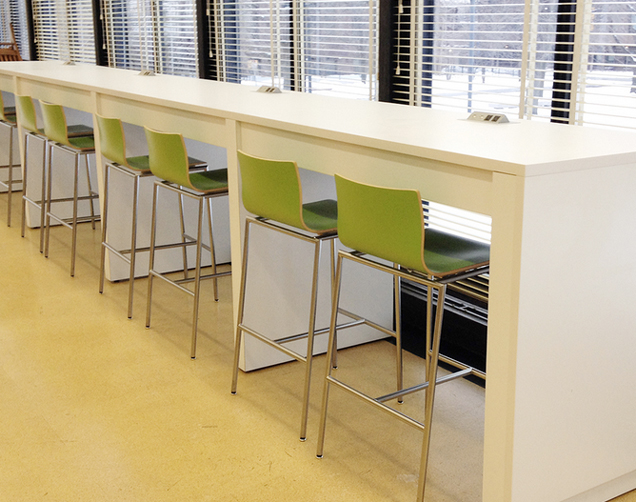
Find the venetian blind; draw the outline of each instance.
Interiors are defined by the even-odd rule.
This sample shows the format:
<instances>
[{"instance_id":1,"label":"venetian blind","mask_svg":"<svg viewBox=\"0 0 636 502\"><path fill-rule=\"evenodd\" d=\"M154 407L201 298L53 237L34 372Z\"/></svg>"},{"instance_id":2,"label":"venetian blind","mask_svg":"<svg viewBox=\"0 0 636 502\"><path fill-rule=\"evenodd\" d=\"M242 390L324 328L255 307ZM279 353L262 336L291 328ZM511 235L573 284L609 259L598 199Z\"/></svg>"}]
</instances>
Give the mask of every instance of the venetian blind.
<instances>
[{"instance_id":1,"label":"venetian blind","mask_svg":"<svg viewBox=\"0 0 636 502\"><path fill-rule=\"evenodd\" d=\"M395 4L395 27L393 76L395 101L411 105L453 109L467 111L482 110L515 111L518 107L520 92L519 79L522 61L522 43L523 39L525 0L397 0Z\"/></svg>"},{"instance_id":2,"label":"venetian blind","mask_svg":"<svg viewBox=\"0 0 636 502\"><path fill-rule=\"evenodd\" d=\"M367 99L376 97L377 7L374 1L360 0L283 1L279 0L208 0L207 9L210 34L210 58L213 62L211 78L225 81L251 85L274 85L284 89Z\"/></svg>"},{"instance_id":3,"label":"venetian blind","mask_svg":"<svg viewBox=\"0 0 636 502\"><path fill-rule=\"evenodd\" d=\"M576 115L574 123L586 125L611 126L626 128L636 128L636 2L625 0L591 0L584 4L584 17L580 24L581 35L580 62L576 102Z\"/></svg>"},{"instance_id":4,"label":"venetian blind","mask_svg":"<svg viewBox=\"0 0 636 502\"><path fill-rule=\"evenodd\" d=\"M0 38L3 42L7 42L11 41L11 25L13 28L15 37L22 59L29 60L28 45L27 21L26 12L26 6L24 0L0 0Z\"/></svg>"},{"instance_id":5,"label":"venetian blind","mask_svg":"<svg viewBox=\"0 0 636 502\"><path fill-rule=\"evenodd\" d=\"M109 66L158 73L187 76L197 76L197 49L196 10L193 0L103 0L101 18L104 31L104 45Z\"/></svg>"},{"instance_id":6,"label":"venetian blind","mask_svg":"<svg viewBox=\"0 0 636 502\"><path fill-rule=\"evenodd\" d=\"M574 124L636 128L636 5L630 0L394 0L393 96L395 101L413 105L462 110L468 113L476 110L506 113L510 116Z\"/></svg>"},{"instance_id":7,"label":"venetian blind","mask_svg":"<svg viewBox=\"0 0 636 502\"><path fill-rule=\"evenodd\" d=\"M95 51L92 0L32 0L35 39L39 60L60 60L70 62L95 63Z\"/></svg>"}]
</instances>

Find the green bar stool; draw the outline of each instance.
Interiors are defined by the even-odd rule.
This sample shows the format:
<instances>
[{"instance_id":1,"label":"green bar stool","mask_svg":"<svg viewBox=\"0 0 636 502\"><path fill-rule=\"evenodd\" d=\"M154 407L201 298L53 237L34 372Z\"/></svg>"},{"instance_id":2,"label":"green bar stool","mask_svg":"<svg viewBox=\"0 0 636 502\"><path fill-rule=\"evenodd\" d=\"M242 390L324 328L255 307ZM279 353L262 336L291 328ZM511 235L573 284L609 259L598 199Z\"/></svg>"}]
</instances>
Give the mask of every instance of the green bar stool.
<instances>
[{"instance_id":1,"label":"green bar stool","mask_svg":"<svg viewBox=\"0 0 636 502\"><path fill-rule=\"evenodd\" d=\"M211 204L213 198L228 195L227 169L198 172L190 172L189 159L183 138L180 134L159 132L145 127L149 151L149 164L151 172L158 178L154 183L150 246L146 326L150 328L153 280L156 276L192 296L194 301L193 312L191 346L191 358L195 359L197 338L200 286L202 280L212 279L213 283L215 301L218 301L217 278L230 275L232 272L217 272L215 260ZM179 202L181 212L183 196L196 200L198 204L197 232L195 237L187 235L182 223L181 233L184 238L181 243L156 245L157 211L159 188L177 194ZM196 257L193 277L189 277L187 264L184 260L183 278L174 280L155 268L155 250L162 250L180 248L185 252L189 246L196 246ZM201 275L202 250L203 248L210 252L212 274ZM209 246L203 244L204 205L206 206L210 242ZM183 285L187 283L193 283L192 290Z\"/></svg>"},{"instance_id":2,"label":"green bar stool","mask_svg":"<svg viewBox=\"0 0 636 502\"><path fill-rule=\"evenodd\" d=\"M25 136L25 143L23 164L23 176L21 234L24 238L26 227L26 213L27 203L40 209L40 252L44 253L44 249L46 198L46 185L47 145L48 141L43 129L37 127L37 117L33 100L30 96L22 95L16 95L18 125L22 128L22 132ZM28 193L27 186L28 178L27 174L29 166L28 162L29 144L34 139L41 142L42 146L41 187L41 194L38 200ZM68 130L69 137L90 135L93 131L90 127L83 125L69 125Z\"/></svg>"},{"instance_id":3,"label":"green bar stool","mask_svg":"<svg viewBox=\"0 0 636 502\"><path fill-rule=\"evenodd\" d=\"M8 129L9 142L8 155L8 165L0 167L8 170L7 181L0 181L0 186L7 188L7 224L10 228L11 224L12 206L11 204L12 194L14 188L14 184L22 183L22 179L13 180L14 173L13 150L14 131L17 129L17 120L15 107L4 107L4 103L2 93L0 93L0 125Z\"/></svg>"},{"instance_id":4,"label":"green bar stool","mask_svg":"<svg viewBox=\"0 0 636 502\"><path fill-rule=\"evenodd\" d=\"M44 232L46 185L46 171L47 139L44 133L43 129L39 129L37 125L37 118L33 99L29 96L16 95L17 113L17 119L25 138L23 166L23 188L22 203L21 236L25 237L27 203L32 205L40 210L40 252L44 252ZM28 158L30 141L34 139L41 142L42 146L42 156L43 162L41 168L41 177L42 181L40 198L38 199L29 193L27 184L29 163Z\"/></svg>"},{"instance_id":5,"label":"green bar stool","mask_svg":"<svg viewBox=\"0 0 636 502\"><path fill-rule=\"evenodd\" d=\"M101 153L107 160L104 164L104 188L103 193L104 207L102 215L102 242L100 268L100 281L99 292L103 294L105 278L105 258L107 249L129 265L128 318L132 318L136 257L138 251L149 251L149 247L138 248L137 243L137 221L140 178L152 177L148 155L130 157L126 157L126 143L122 121L117 118L108 118L97 114L97 119ZM131 180L133 185L132 198L131 227L130 249L118 249L112 246L109 242L107 230L109 213L108 205L110 189L111 169ZM200 159L188 158L190 170L207 168L207 164ZM183 229L183 209L181 204L180 209ZM183 268L188 268L186 262Z\"/></svg>"},{"instance_id":6,"label":"green bar stool","mask_svg":"<svg viewBox=\"0 0 636 502\"><path fill-rule=\"evenodd\" d=\"M338 255L331 316L328 359L335 349L336 318L342 311L339 307L340 289L344 259L392 274L398 284L402 278L427 286L426 368L427 382L379 397L372 397L352 387L334 376L332 367L328 364L324 386L317 453L320 459L323 455L328 400L330 385L333 384L370 403L424 432L418 490L418 502L422 502L424 497L434 400L436 385L471 374L485 378L483 373L458 361L443 359L460 369L444 377L437 377L438 362L443 356L439 353L446 286L462 279L489 272L489 245L430 228L426 225L423 213L421 197L417 190L392 189L363 184L335 175L339 209L338 230L341 243L354 251L339 250ZM385 404L389 401L420 390L425 390L424 422L419 421ZM380 262L377 258L393 263L394 267ZM436 306L433 322L433 301L436 297ZM400 324L396 310L396 328Z\"/></svg>"},{"instance_id":7,"label":"green bar stool","mask_svg":"<svg viewBox=\"0 0 636 502\"><path fill-rule=\"evenodd\" d=\"M70 276L74 277L75 271L76 251L77 243L77 225L81 223L90 222L94 231L96 221L101 220L95 212L94 203L99 197L97 192L93 191L90 176L89 155L96 153L93 135L87 136L69 137L65 114L63 107L55 104L40 102L44 125L45 134L48 140L48 170L46 199L46 213L45 258L49 255L50 232L51 218L72 231ZM53 162L53 153L56 150L75 156L74 168L73 197L52 198ZM72 201L72 217L59 216L52 212L52 203L66 203ZM87 195L79 195L80 157L83 157L85 162L87 185ZM78 216L78 204L81 200L89 203L90 214L86 216Z\"/></svg>"},{"instance_id":8,"label":"green bar stool","mask_svg":"<svg viewBox=\"0 0 636 502\"><path fill-rule=\"evenodd\" d=\"M244 333L252 336L298 361L306 363L300 434L301 442L306 439L307 420L310 391L310 381L314 347L314 335L327 330L315 330L320 255L323 242L329 242L333 265L337 220L337 203L333 200L324 200L303 204L301 186L297 164L292 161L278 161L255 157L239 151L238 156L242 182L242 196L244 207L257 217L246 217L243 253L242 273L235 344L233 375L231 392L235 395L237 388L241 342ZM314 246L314 258L308 332L276 339L272 339L248 326L244 322L250 231L252 225L257 225L309 243ZM308 341L306 355L301 354L289 348L286 344L304 338Z\"/></svg>"}]
</instances>

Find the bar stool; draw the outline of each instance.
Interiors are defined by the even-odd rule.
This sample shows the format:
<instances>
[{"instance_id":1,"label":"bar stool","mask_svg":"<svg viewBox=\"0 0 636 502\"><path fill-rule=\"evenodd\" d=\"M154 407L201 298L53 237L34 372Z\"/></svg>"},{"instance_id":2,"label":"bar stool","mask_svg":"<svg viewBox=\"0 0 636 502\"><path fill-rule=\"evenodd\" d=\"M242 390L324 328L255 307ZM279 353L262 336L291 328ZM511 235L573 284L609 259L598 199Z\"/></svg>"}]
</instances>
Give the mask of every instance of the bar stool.
<instances>
[{"instance_id":1,"label":"bar stool","mask_svg":"<svg viewBox=\"0 0 636 502\"><path fill-rule=\"evenodd\" d=\"M25 237L26 221L26 208L27 202L40 210L40 252L44 251L44 226L46 187L46 171L47 139L42 130L37 127L37 119L33 100L30 96L16 95L17 113L18 122L25 136L23 167L23 188L22 203L21 236ZM35 199L29 193L27 187L29 163L28 165L29 144L32 139L36 139L42 143L42 165L41 169L42 179L40 199Z\"/></svg>"},{"instance_id":2,"label":"bar stool","mask_svg":"<svg viewBox=\"0 0 636 502\"><path fill-rule=\"evenodd\" d=\"M0 125L8 129L9 137L8 160L8 165L0 166L0 168L7 169L8 173L7 181L0 181L0 186L1 186L7 189L7 226L11 227L11 221L12 207L11 202L13 189L13 185L22 182L22 179L13 180L14 173L13 152L13 147L14 131L17 130L16 113L15 107L4 107L4 103L2 93L0 93Z\"/></svg>"},{"instance_id":3,"label":"bar stool","mask_svg":"<svg viewBox=\"0 0 636 502\"><path fill-rule=\"evenodd\" d=\"M90 178L89 155L95 153L94 136L69 137L64 109L59 105L41 102L45 134L48 141L48 171L46 200L46 218L45 255L48 259L50 238L50 224L51 218L72 231L70 276L74 277L77 240L77 225L86 222L90 222L94 231L96 222L101 218L95 214L94 203L99 197L97 192L93 191ZM66 197L52 198L53 163L53 153L55 149L73 155L75 159L74 166L73 197ZM58 216L52 212L52 203L72 202L72 214L70 218ZM79 188L80 160L84 156L87 182L87 195L79 196ZM78 205L79 201L89 201L90 215L86 216L78 216Z\"/></svg>"},{"instance_id":4,"label":"bar stool","mask_svg":"<svg viewBox=\"0 0 636 502\"><path fill-rule=\"evenodd\" d=\"M302 204L302 192L297 163L290 161L277 161L255 157L239 151L238 155L242 182L242 197L245 208L257 217L246 217L243 253L242 274L235 345L233 376L231 392L236 395L239 366L240 349L243 333L250 335L298 361L305 363L305 376L300 433L301 442L306 439L307 420L310 391L310 382L315 334L327 331L315 329L320 255L323 242L329 241L333 266L337 220L337 203L333 200L323 200L306 204ZM314 256L308 332L277 339L272 339L244 324L245 302L250 231L251 225L257 225L314 245ZM285 345L304 338L308 339L306 355L300 354Z\"/></svg>"},{"instance_id":5,"label":"bar stool","mask_svg":"<svg viewBox=\"0 0 636 502\"><path fill-rule=\"evenodd\" d=\"M339 250L338 255L330 327L328 359L335 349L336 319L340 311L339 307L340 287L344 259L392 274L397 282L406 279L427 286L426 362L426 382L379 397L372 397L334 377L331 365L327 367L322 403L317 453L320 459L323 455L328 400L331 383L395 416L406 423L424 431L418 490L418 502L423 502L424 495L434 400L436 385L470 374L485 377L483 373L460 362L444 359L458 367L459 371L438 378L437 373L446 286L458 280L489 272L489 245L433 229L425 225L421 197L417 190L390 189L358 183L336 175L336 184L339 208L338 232L342 244L355 251ZM425 390L424 423L384 404L389 401L420 390ZM394 263L394 267L378 262L376 257ZM436 296L435 316L433 322L433 300ZM400 324L396 316L396 327Z\"/></svg>"},{"instance_id":6,"label":"bar stool","mask_svg":"<svg viewBox=\"0 0 636 502\"><path fill-rule=\"evenodd\" d=\"M30 96L22 95L16 95L17 113L18 123L25 135L24 158L22 163L23 167L23 177L21 231L22 238L25 236L26 224L26 208L27 202L40 210L40 253L44 252L45 221L46 201L46 185L47 143L48 141L43 129L38 128L37 123L37 117L33 100ZM28 193L27 188L28 174L28 162L29 144L31 139L36 139L42 143L41 192L40 199L36 199ZM68 125L68 131L69 137L80 136L84 136L92 134L92 129L86 125Z\"/></svg>"},{"instance_id":7,"label":"bar stool","mask_svg":"<svg viewBox=\"0 0 636 502\"><path fill-rule=\"evenodd\" d=\"M96 114L98 126L101 154L109 161L104 163L104 188L103 195L104 207L102 215L102 240L100 270L100 281L99 292L103 294L105 278L105 258L107 249L129 265L128 318L132 318L136 255L140 251L149 251L149 247L137 248L137 219L140 178L153 176L150 168L148 155L130 157L126 157L126 142L122 122L117 118L109 118ZM110 173L112 169L132 180L133 188L131 223L131 237L129 249L117 249L108 242L107 226L108 220L108 204L110 189ZM208 165L199 159L188 158L190 169L205 169ZM183 228L183 213L181 209L182 223ZM187 268L186 263L183 268Z\"/></svg>"},{"instance_id":8,"label":"bar stool","mask_svg":"<svg viewBox=\"0 0 636 502\"><path fill-rule=\"evenodd\" d=\"M182 134L159 132L145 127L149 151L149 165L152 173L158 178L153 187L153 198L149 266L146 326L150 328L152 298L153 278L160 278L184 292L192 296L194 301L193 312L191 349L191 358L196 358L196 350L200 289L201 280L213 279L214 301L218 301L217 278L228 275L232 272L216 272L211 205L212 198L228 195L227 169L198 172L190 172L188 158ZM157 208L159 188L178 194L180 211L183 197L188 197L198 201L198 217L196 238L187 235L182 225L182 242L172 244L156 245ZM189 246L196 246L195 277L189 277L187 263L184 256L184 277L180 279L170 279L168 275L155 269L155 251L180 248L185 252ZM210 251L212 274L201 275L202 249ZM207 206L210 246L204 245L202 241L202 229L204 218L204 205ZM185 287L184 283L193 283L193 291Z\"/></svg>"}]
</instances>

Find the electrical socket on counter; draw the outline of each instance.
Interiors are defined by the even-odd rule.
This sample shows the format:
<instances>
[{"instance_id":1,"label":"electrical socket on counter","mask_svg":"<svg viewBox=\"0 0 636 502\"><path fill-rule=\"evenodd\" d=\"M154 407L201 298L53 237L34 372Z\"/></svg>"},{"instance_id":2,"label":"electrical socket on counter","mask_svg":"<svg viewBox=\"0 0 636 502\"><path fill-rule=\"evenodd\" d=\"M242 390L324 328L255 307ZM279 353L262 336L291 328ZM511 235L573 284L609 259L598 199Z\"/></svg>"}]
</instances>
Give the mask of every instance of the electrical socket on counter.
<instances>
[{"instance_id":1,"label":"electrical socket on counter","mask_svg":"<svg viewBox=\"0 0 636 502\"><path fill-rule=\"evenodd\" d=\"M257 91L257 92L268 93L279 93L283 92L277 87L273 86L261 86Z\"/></svg>"},{"instance_id":2,"label":"electrical socket on counter","mask_svg":"<svg viewBox=\"0 0 636 502\"><path fill-rule=\"evenodd\" d=\"M509 123L507 116L503 114L490 113L486 112L476 112L478 111L472 113L468 118L468 120L478 121L482 122L499 123L499 124L504 123Z\"/></svg>"}]
</instances>

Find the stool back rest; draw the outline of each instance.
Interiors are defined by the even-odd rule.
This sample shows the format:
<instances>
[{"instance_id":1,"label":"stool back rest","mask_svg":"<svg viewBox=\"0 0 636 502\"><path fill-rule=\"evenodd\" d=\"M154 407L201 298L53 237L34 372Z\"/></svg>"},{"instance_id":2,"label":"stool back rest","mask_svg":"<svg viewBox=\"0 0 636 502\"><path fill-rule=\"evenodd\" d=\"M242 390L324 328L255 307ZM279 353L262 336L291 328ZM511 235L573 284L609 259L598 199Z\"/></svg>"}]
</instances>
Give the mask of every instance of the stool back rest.
<instances>
[{"instance_id":1,"label":"stool back rest","mask_svg":"<svg viewBox=\"0 0 636 502\"><path fill-rule=\"evenodd\" d=\"M302 192L297 164L292 161L283 161L271 160L252 156L239 150L238 155L242 185L242 198L244 206L250 213L301 229L307 229L302 216Z\"/></svg>"},{"instance_id":2,"label":"stool back rest","mask_svg":"<svg viewBox=\"0 0 636 502\"><path fill-rule=\"evenodd\" d=\"M34 103L31 96L21 95L16 95L17 114L18 122L22 128L30 132L39 133L37 125L37 118Z\"/></svg>"},{"instance_id":3,"label":"stool back rest","mask_svg":"<svg viewBox=\"0 0 636 502\"><path fill-rule=\"evenodd\" d=\"M356 182L335 174L338 205L338 235L341 242L347 247L425 273L429 273L424 261L424 221L421 197L417 190L396 189L379 187Z\"/></svg>"},{"instance_id":4,"label":"stool back rest","mask_svg":"<svg viewBox=\"0 0 636 502\"><path fill-rule=\"evenodd\" d=\"M2 92L0 92L0 120L4 121L8 120L7 119L5 115L4 101L3 99Z\"/></svg>"},{"instance_id":5,"label":"stool back rest","mask_svg":"<svg viewBox=\"0 0 636 502\"><path fill-rule=\"evenodd\" d=\"M129 167L126 155L126 146L123 126L121 120L117 118L109 118L96 114L100 143L101 152L103 156L112 162Z\"/></svg>"},{"instance_id":6,"label":"stool back rest","mask_svg":"<svg viewBox=\"0 0 636 502\"><path fill-rule=\"evenodd\" d=\"M187 152L182 135L177 133L164 133L144 127L148 144L149 162L150 169L154 176L179 185L194 189L190 181L189 174L189 166Z\"/></svg>"},{"instance_id":7,"label":"stool back rest","mask_svg":"<svg viewBox=\"0 0 636 502\"><path fill-rule=\"evenodd\" d=\"M68 137L67 124L64 110L62 106L41 101L40 103L41 107L45 134L49 140L69 146L71 146Z\"/></svg>"}]
</instances>

